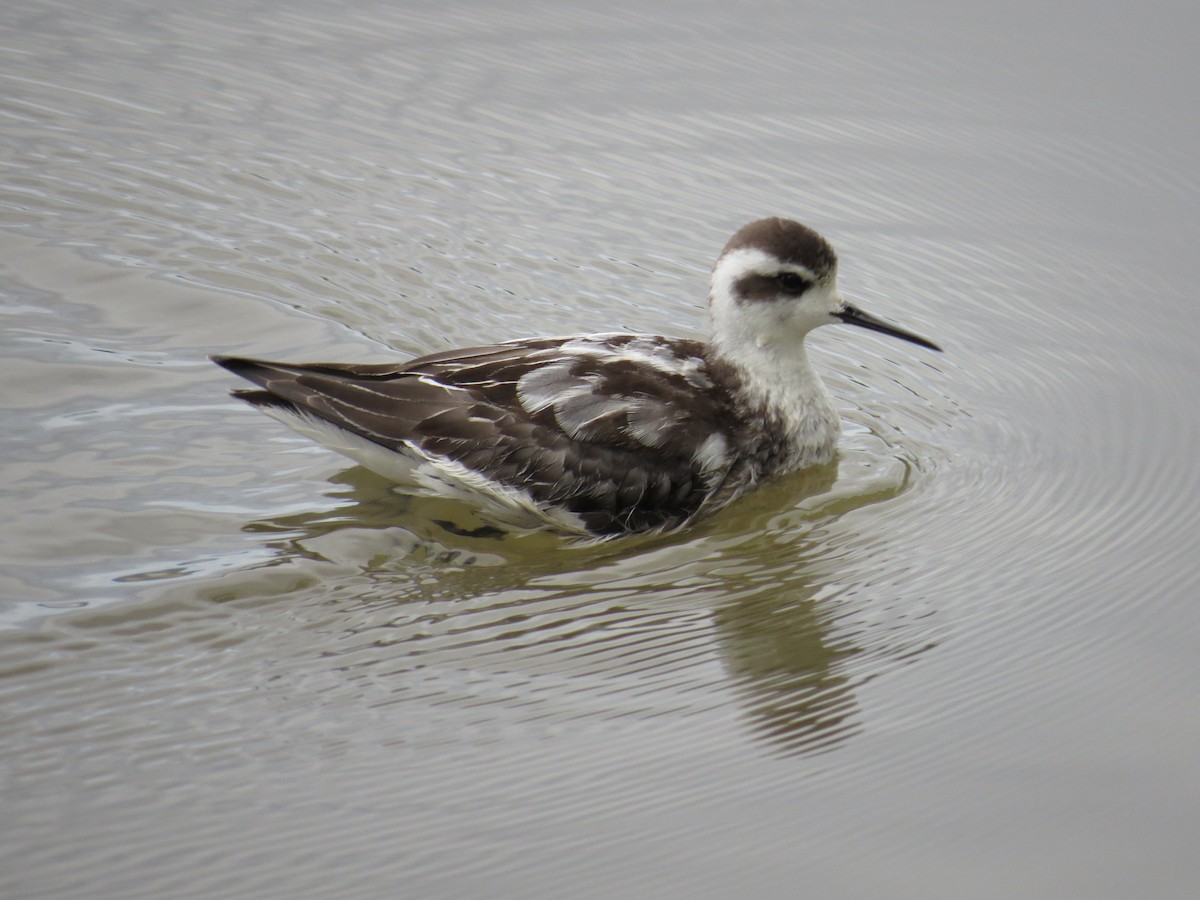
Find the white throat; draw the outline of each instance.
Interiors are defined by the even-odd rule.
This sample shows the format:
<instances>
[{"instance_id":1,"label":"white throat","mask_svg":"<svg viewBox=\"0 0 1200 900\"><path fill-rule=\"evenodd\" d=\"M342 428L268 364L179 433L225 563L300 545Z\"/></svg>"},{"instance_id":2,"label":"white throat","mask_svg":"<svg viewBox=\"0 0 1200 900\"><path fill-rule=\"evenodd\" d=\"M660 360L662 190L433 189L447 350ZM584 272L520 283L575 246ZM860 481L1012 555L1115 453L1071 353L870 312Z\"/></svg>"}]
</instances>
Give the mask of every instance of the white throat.
<instances>
[{"instance_id":1,"label":"white throat","mask_svg":"<svg viewBox=\"0 0 1200 900\"><path fill-rule=\"evenodd\" d=\"M780 269L779 261L757 249L742 248L723 255L714 269L709 300L712 325L711 345L718 356L735 367L742 379L741 392L745 403L779 419L795 444L793 465L801 466L830 460L834 455L840 427L839 417L823 382L810 365L804 341L811 329L832 321L829 310L834 307L837 296L836 282L815 285L802 299L753 300L737 297L736 282L748 274L767 274Z\"/></svg>"}]
</instances>

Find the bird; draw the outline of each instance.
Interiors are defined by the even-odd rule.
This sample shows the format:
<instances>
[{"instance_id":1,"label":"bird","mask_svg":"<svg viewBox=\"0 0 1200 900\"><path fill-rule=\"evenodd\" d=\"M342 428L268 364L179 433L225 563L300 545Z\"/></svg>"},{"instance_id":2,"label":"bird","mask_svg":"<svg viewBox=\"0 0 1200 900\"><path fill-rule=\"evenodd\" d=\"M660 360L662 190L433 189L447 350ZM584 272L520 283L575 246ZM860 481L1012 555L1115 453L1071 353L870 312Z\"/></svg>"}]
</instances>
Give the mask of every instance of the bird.
<instances>
[{"instance_id":1,"label":"bird","mask_svg":"<svg viewBox=\"0 0 1200 900\"><path fill-rule=\"evenodd\" d=\"M724 507L770 478L835 460L840 429L839 416L826 388L809 361L804 340L813 329L830 324L849 324L896 337L936 352L942 349L932 341L868 313L844 298L837 286L838 259L830 243L814 230L789 218L771 217L746 224L728 241L712 268L708 298L710 335L707 341L631 333L604 333L532 338L434 353L404 362L379 364L291 363L218 355L211 360L256 386L230 394L397 484L402 493L458 499L472 505L479 517L503 529L546 530L584 542L677 531Z\"/></svg>"}]
</instances>

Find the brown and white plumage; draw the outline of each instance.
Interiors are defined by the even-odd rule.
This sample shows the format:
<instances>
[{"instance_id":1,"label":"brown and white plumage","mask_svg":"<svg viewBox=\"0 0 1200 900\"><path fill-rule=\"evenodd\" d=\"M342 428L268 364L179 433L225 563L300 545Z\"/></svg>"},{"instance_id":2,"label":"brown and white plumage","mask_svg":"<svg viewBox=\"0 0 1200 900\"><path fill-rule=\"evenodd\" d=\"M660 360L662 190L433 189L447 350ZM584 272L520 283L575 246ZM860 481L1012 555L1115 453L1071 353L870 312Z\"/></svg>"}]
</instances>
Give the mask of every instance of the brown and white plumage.
<instances>
[{"instance_id":1,"label":"brown and white plumage","mask_svg":"<svg viewBox=\"0 0 1200 900\"><path fill-rule=\"evenodd\" d=\"M233 395L416 493L463 498L501 525L548 527L571 535L597 538L674 529L727 504L763 478L830 460L835 452L839 419L819 379L808 365L802 337L817 325L843 321L890 333L935 349L929 342L865 314L845 302L836 289L836 256L821 236L793 221L769 218L746 226L729 242L714 268L710 298L714 335L709 343L644 335L606 334L524 340L434 354L396 365L291 364L218 356L214 361L259 386Z\"/></svg>"}]
</instances>

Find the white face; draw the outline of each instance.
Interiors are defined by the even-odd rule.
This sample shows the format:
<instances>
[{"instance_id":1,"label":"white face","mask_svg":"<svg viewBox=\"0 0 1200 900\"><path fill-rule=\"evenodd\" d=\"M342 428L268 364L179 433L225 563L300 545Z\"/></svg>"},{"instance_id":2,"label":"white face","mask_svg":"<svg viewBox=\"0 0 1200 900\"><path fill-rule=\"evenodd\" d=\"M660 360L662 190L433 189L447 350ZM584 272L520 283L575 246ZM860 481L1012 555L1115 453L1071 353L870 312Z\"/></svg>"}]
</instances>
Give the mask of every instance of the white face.
<instances>
[{"instance_id":1,"label":"white face","mask_svg":"<svg viewBox=\"0 0 1200 900\"><path fill-rule=\"evenodd\" d=\"M718 262L712 275L710 301L714 338L727 353L770 351L777 348L793 353L808 332L819 326L839 322L834 314L844 309L845 303L837 288L836 272L828 273L822 280L804 266L781 262L773 256L755 248L741 248L725 254Z\"/></svg>"}]
</instances>

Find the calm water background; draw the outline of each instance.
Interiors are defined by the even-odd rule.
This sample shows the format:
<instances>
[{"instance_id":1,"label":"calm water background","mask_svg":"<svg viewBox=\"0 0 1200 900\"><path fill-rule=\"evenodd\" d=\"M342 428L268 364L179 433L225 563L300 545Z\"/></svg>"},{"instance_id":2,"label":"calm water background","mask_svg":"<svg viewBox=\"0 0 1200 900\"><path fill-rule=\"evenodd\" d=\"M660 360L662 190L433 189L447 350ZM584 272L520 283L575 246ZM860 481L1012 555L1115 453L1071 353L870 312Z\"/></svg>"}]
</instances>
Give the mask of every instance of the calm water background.
<instances>
[{"instance_id":1,"label":"calm water background","mask_svg":"<svg viewBox=\"0 0 1200 900\"><path fill-rule=\"evenodd\" d=\"M6 2L0 10L0 399L4 412L0 537L0 896L17 898L615 896L1185 898L1200 884L1200 621L1197 532L1200 369L1197 6L1191 3L532 3ZM707 268L728 234L748 219L779 212L815 225L839 248L846 293L943 344L942 356L854 329L823 329L812 351L847 420L838 479L788 478L683 535L578 551L545 536L470 541L428 523L461 513L395 496L383 482L226 398L232 379L204 359L210 351L360 362L530 334L619 329L702 335Z\"/></svg>"}]
</instances>

